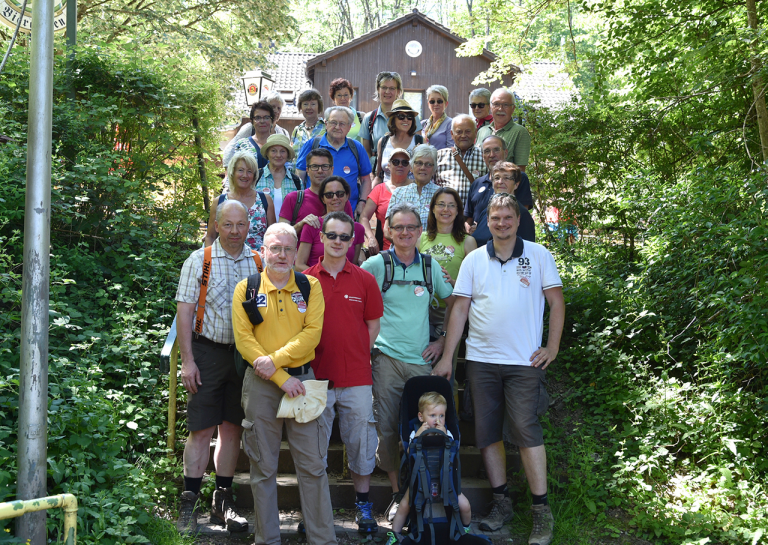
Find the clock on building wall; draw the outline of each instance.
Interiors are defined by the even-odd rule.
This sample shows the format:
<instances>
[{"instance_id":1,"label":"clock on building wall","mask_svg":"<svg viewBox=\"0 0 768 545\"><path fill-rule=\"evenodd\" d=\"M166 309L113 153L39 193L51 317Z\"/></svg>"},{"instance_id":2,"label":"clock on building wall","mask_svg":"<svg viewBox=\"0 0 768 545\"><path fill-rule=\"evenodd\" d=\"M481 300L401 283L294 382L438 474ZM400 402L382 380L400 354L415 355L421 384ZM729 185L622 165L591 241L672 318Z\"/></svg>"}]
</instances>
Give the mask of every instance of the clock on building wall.
<instances>
[{"instance_id":1,"label":"clock on building wall","mask_svg":"<svg viewBox=\"0 0 768 545\"><path fill-rule=\"evenodd\" d=\"M416 40L412 40L407 43L405 47L406 53L411 57L415 58L420 56L422 52L422 46L420 42Z\"/></svg>"}]
</instances>

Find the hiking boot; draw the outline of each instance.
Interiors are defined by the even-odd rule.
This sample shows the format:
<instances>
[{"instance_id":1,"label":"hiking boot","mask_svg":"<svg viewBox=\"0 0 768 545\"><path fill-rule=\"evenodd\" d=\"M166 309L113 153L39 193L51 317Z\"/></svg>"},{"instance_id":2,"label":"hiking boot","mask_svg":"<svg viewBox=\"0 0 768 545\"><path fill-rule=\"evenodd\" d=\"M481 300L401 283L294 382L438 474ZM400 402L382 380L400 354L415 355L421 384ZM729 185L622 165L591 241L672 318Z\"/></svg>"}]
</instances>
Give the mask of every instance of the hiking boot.
<instances>
[{"instance_id":1,"label":"hiking boot","mask_svg":"<svg viewBox=\"0 0 768 545\"><path fill-rule=\"evenodd\" d=\"M529 545L548 545L552 541L554 525L554 520L549 505L532 505L533 528L528 541Z\"/></svg>"},{"instance_id":2,"label":"hiking boot","mask_svg":"<svg viewBox=\"0 0 768 545\"><path fill-rule=\"evenodd\" d=\"M398 545L401 541L399 534L390 531L390 532L387 533L387 540L385 544L386 545Z\"/></svg>"},{"instance_id":3,"label":"hiking boot","mask_svg":"<svg viewBox=\"0 0 768 545\"><path fill-rule=\"evenodd\" d=\"M361 533L374 533L378 531L378 525L372 513L372 502L356 502L355 506L356 508L356 515L355 520L358 526L358 531Z\"/></svg>"},{"instance_id":4,"label":"hiking boot","mask_svg":"<svg viewBox=\"0 0 768 545\"><path fill-rule=\"evenodd\" d=\"M232 488L217 488L213 493L213 498L211 512L211 521L225 526L231 532L241 532L248 530L248 524L247 520L236 512L233 496Z\"/></svg>"},{"instance_id":5,"label":"hiking boot","mask_svg":"<svg viewBox=\"0 0 768 545\"><path fill-rule=\"evenodd\" d=\"M196 535L198 531L198 517L200 509L198 503L200 495L189 491L182 491L180 502L179 517L176 526L179 533L183 535Z\"/></svg>"},{"instance_id":6,"label":"hiking boot","mask_svg":"<svg viewBox=\"0 0 768 545\"><path fill-rule=\"evenodd\" d=\"M480 529L487 531L497 531L506 523L511 521L513 517L513 509L512 502L510 497L506 497L502 494L493 494L493 499L489 514L480 521Z\"/></svg>"},{"instance_id":7,"label":"hiking boot","mask_svg":"<svg viewBox=\"0 0 768 545\"><path fill-rule=\"evenodd\" d=\"M398 492L392 495L392 500L388 507L386 511L387 515L387 521L392 522L398 509L400 503L404 495Z\"/></svg>"}]
</instances>

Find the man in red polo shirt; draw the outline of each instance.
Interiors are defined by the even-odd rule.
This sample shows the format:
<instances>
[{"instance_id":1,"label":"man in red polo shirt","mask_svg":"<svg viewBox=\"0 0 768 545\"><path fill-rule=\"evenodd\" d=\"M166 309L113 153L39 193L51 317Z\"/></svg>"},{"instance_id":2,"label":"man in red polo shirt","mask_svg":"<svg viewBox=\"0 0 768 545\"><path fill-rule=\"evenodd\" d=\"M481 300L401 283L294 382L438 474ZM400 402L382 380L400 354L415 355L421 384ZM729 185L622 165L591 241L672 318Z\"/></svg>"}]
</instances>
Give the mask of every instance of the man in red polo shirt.
<instances>
[{"instance_id":1,"label":"man in red polo shirt","mask_svg":"<svg viewBox=\"0 0 768 545\"><path fill-rule=\"evenodd\" d=\"M345 212L332 212L325 217L321 237L324 247L324 255L318 263L304 272L318 279L322 287L326 305L322 336L311 365L318 380L331 380L332 387L328 392L327 407L321 418L329 441L334 417L334 407L338 410L341 438L346 447L350 471L356 492L356 522L361 533L373 533L379 529L371 511L373 503L369 501L370 476L374 469L377 438L372 406L372 377L370 353L380 328L380 319L383 314L382 296L374 276L348 261L346 255L354 240L354 221Z\"/></svg>"}]
</instances>

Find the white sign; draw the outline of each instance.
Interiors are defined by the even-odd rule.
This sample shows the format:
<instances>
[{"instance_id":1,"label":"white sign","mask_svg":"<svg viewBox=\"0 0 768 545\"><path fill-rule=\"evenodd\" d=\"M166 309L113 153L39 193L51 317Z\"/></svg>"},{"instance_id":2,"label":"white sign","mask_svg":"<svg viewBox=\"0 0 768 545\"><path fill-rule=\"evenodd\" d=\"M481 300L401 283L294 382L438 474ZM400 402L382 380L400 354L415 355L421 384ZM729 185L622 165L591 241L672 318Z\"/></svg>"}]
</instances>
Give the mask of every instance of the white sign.
<instances>
[{"instance_id":1,"label":"white sign","mask_svg":"<svg viewBox=\"0 0 768 545\"><path fill-rule=\"evenodd\" d=\"M411 57L415 58L420 56L422 52L422 46L418 40L412 40L407 43L405 47L406 53Z\"/></svg>"},{"instance_id":2,"label":"white sign","mask_svg":"<svg viewBox=\"0 0 768 545\"><path fill-rule=\"evenodd\" d=\"M20 18L21 20L20 32L28 34L32 32L32 5L35 0L29 0L23 14L21 12L22 4L22 0L0 0L0 22L15 30ZM54 31L63 31L66 27L66 0L54 0L54 18L53 23Z\"/></svg>"}]
</instances>

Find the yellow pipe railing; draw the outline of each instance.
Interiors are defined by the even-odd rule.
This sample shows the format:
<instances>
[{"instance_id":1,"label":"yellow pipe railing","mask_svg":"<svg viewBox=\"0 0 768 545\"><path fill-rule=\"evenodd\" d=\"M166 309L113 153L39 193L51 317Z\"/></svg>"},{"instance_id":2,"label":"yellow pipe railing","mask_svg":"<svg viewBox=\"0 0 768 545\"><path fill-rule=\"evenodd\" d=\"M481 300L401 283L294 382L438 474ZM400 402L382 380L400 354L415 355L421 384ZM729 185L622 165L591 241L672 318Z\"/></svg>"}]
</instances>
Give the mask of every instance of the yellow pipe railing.
<instances>
[{"instance_id":1,"label":"yellow pipe railing","mask_svg":"<svg viewBox=\"0 0 768 545\"><path fill-rule=\"evenodd\" d=\"M64 525L65 545L76 545L77 511L78 510L76 497L71 494L59 494L61 495L51 496L29 500L22 500L0 503L0 520L18 517L26 513L39 511L56 508L63 508L64 512Z\"/></svg>"},{"instance_id":2,"label":"yellow pipe railing","mask_svg":"<svg viewBox=\"0 0 768 545\"><path fill-rule=\"evenodd\" d=\"M174 457L176 436L175 432L176 424L177 402L176 396L177 392L177 378L179 351L179 347L176 332L176 318L174 318L172 325L161 352L161 372L169 372L169 378L168 426L167 448L169 457Z\"/></svg>"}]
</instances>

